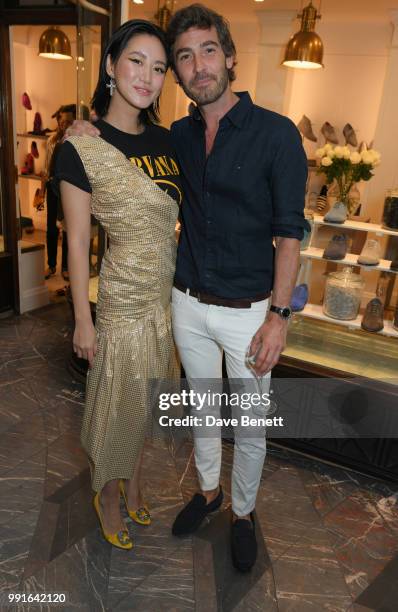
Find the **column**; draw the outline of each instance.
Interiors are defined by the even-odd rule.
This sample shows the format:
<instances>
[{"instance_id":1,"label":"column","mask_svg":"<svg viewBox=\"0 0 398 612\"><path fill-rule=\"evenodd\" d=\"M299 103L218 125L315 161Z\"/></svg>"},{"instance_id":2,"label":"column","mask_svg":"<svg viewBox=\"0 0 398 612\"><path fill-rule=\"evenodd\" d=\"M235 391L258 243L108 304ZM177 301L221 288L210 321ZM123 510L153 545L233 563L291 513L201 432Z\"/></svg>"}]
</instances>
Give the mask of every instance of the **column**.
<instances>
[{"instance_id":1,"label":"column","mask_svg":"<svg viewBox=\"0 0 398 612\"><path fill-rule=\"evenodd\" d=\"M283 59L285 47L290 37L294 32L294 25L299 30L299 22L295 20L298 12L290 10L262 10L256 12L260 25L260 41L258 47L258 65L256 91L256 103L261 106L285 115L289 98L289 88L292 77L291 70L281 65Z\"/></svg>"},{"instance_id":2,"label":"column","mask_svg":"<svg viewBox=\"0 0 398 612\"><path fill-rule=\"evenodd\" d=\"M394 9L389 12L392 26L392 31L390 51L379 112L374 141L374 147L382 153L381 163L375 170L375 175L369 183L365 212L370 215L373 222L380 222L382 214L385 191L389 188L398 187L398 166L397 155L398 131L398 115L397 111L398 99L398 9Z\"/></svg>"}]
</instances>

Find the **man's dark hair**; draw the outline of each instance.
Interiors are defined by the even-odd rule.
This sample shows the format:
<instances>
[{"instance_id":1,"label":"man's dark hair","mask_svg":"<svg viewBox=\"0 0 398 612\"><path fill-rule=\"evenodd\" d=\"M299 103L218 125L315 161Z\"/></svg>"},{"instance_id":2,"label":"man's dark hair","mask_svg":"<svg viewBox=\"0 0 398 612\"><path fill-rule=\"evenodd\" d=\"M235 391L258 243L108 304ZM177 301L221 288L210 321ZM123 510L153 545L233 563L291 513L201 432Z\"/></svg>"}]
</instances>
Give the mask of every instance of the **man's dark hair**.
<instances>
[{"instance_id":1,"label":"man's dark hair","mask_svg":"<svg viewBox=\"0 0 398 612\"><path fill-rule=\"evenodd\" d=\"M112 63L116 62L132 37L139 34L147 34L156 37L164 47L167 58L168 50L165 34L161 28L151 22L144 20L135 19L126 22L113 33L103 52L101 59L99 73L98 82L91 101L91 105L97 116L101 117L105 116L108 110L110 101L110 95L109 90L106 86L110 79L106 70L106 64L108 55L110 56ZM155 100L149 108L141 110L139 117L140 121L145 124L155 123L159 122L159 100Z\"/></svg>"},{"instance_id":2,"label":"man's dark hair","mask_svg":"<svg viewBox=\"0 0 398 612\"><path fill-rule=\"evenodd\" d=\"M228 69L229 81L231 82L237 78L234 69L237 63L235 59L236 55L236 48L231 35L228 22L219 14L201 4L193 4L177 11L173 16L167 30L167 39L170 49L169 62L177 74L174 59L174 45L177 37L192 27L203 29L210 29L213 25L217 32L221 47L226 57L234 57L233 67Z\"/></svg>"}]
</instances>

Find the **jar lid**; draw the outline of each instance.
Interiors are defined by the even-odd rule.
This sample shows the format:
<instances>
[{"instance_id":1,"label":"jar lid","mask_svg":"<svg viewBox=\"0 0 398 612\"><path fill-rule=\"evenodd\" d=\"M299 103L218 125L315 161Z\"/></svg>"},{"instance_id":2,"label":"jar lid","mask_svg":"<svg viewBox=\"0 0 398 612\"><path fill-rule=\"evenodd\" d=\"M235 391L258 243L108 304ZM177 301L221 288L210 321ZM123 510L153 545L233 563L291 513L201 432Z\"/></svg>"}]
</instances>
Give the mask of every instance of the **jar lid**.
<instances>
[{"instance_id":1,"label":"jar lid","mask_svg":"<svg viewBox=\"0 0 398 612\"><path fill-rule=\"evenodd\" d=\"M329 273L328 277L338 280L342 282L346 285L356 285L359 287L363 287L365 283L359 274L354 273L352 267L346 265L341 271L333 272Z\"/></svg>"}]
</instances>

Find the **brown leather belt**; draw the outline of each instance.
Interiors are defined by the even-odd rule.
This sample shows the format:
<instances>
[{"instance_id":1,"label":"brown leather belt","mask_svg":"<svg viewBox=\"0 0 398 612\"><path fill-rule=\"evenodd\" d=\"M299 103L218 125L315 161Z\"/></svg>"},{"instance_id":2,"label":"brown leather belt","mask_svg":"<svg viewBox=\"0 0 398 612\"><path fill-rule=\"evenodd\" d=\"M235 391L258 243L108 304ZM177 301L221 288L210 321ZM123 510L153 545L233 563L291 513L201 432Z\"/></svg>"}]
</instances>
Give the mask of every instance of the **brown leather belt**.
<instances>
[{"instance_id":1,"label":"brown leather belt","mask_svg":"<svg viewBox=\"0 0 398 612\"><path fill-rule=\"evenodd\" d=\"M198 299L199 302L210 305L214 305L235 308L251 308L252 303L261 301L266 299L270 296L270 292L258 295L252 298L247 298L229 299L207 294L185 287L178 282L174 282L174 287L185 293L189 290L189 295Z\"/></svg>"}]
</instances>

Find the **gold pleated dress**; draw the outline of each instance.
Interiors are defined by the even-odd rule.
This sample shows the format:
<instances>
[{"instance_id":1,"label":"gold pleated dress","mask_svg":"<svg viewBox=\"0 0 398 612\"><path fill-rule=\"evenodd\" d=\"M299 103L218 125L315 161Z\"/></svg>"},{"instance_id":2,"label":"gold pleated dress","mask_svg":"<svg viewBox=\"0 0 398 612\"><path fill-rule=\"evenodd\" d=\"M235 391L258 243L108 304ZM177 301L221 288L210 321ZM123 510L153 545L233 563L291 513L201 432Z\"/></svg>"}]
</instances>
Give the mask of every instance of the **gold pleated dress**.
<instances>
[{"instance_id":1,"label":"gold pleated dress","mask_svg":"<svg viewBox=\"0 0 398 612\"><path fill-rule=\"evenodd\" d=\"M170 303L176 256L175 227L178 214L178 204L140 169L134 165L116 148L102 139L85 136L68 139L79 155L92 188L91 211L108 233L109 245L101 266L96 314L97 352L87 379L86 398L81 440L90 460L93 490L98 491L111 479L131 478L151 420L148 392L148 379L171 379L177 376L177 366L171 328Z\"/></svg>"}]
</instances>

